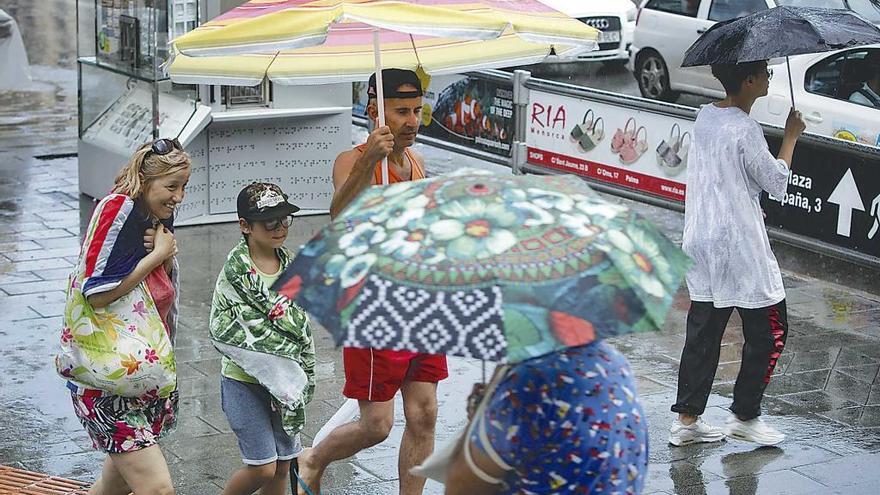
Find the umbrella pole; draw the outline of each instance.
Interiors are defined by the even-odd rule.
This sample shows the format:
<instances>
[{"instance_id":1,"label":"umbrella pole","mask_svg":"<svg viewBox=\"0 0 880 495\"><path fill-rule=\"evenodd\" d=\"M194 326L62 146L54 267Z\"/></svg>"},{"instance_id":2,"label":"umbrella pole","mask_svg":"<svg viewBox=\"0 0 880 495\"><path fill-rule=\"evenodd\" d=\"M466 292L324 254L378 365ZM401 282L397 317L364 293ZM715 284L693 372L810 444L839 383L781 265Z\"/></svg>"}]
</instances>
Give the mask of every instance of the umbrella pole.
<instances>
[{"instance_id":1,"label":"umbrella pole","mask_svg":"<svg viewBox=\"0 0 880 495\"><path fill-rule=\"evenodd\" d=\"M787 55L786 60L787 72L791 98L792 105L792 109L796 108L795 107L795 103L793 87L792 76L789 59Z\"/></svg>"},{"instance_id":2,"label":"umbrella pole","mask_svg":"<svg viewBox=\"0 0 880 495\"><path fill-rule=\"evenodd\" d=\"M384 91L382 72L382 66L380 48L380 29L377 27L373 27L373 42L377 91L377 105L379 120L379 127L385 126ZM388 165L388 157L382 159L381 172L382 184L386 186L389 182Z\"/></svg>"}]
</instances>

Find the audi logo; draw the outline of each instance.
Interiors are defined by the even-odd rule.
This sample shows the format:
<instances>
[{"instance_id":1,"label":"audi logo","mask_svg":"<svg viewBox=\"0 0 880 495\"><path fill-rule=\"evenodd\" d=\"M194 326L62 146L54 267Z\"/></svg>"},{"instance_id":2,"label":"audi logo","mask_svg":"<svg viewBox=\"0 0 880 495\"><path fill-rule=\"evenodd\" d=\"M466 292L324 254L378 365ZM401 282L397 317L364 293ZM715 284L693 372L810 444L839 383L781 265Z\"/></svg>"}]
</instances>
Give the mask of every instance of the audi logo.
<instances>
[{"instance_id":1,"label":"audi logo","mask_svg":"<svg viewBox=\"0 0 880 495\"><path fill-rule=\"evenodd\" d=\"M610 26L610 21L607 19L584 19L583 22L588 25L597 29L602 30L607 30Z\"/></svg>"}]
</instances>

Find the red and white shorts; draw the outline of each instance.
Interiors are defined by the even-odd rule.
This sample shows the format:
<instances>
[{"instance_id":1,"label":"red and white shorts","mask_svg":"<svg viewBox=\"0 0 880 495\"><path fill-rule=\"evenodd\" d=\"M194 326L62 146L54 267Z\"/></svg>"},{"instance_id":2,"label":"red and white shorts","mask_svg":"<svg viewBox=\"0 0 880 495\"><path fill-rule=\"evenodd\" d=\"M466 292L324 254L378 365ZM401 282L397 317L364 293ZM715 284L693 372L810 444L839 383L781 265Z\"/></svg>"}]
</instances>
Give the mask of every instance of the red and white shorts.
<instances>
[{"instance_id":1,"label":"red and white shorts","mask_svg":"<svg viewBox=\"0 0 880 495\"><path fill-rule=\"evenodd\" d=\"M343 356L346 380L343 393L347 398L377 402L390 401L405 382L410 381L436 383L448 377L448 372L446 356L411 352L354 348L345 347L343 351Z\"/></svg>"}]
</instances>

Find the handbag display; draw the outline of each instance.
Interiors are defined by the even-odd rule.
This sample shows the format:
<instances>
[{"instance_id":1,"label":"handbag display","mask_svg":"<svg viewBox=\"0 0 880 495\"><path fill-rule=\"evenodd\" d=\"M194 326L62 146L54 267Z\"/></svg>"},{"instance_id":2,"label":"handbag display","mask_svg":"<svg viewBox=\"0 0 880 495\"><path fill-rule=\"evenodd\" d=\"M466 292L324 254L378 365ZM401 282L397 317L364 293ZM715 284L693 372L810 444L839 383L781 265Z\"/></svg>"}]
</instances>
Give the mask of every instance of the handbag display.
<instances>
[{"instance_id":1,"label":"handbag display","mask_svg":"<svg viewBox=\"0 0 880 495\"><path fill-rule=\"evenodd\" d=\"M575 141L579 141L581 137L589 132L593 122L594 114L593 109L588 109L584 116L581 124L577 124L572 130L570 134L571 138Z\"/></svg>"},{"instance_id":2,"label":"handbag display","mask_svg":"<svg viewBox=\"0 0 880 495\"><path fill-rule=\"evenodd\" d=\"M673 176L679 175L686 167L687 157L690 145L690 134L687 132L681 134L679 125L675 122L670 131L669 139L661 141L656 150L658 164L668 176Z\"/></svg>"},{"instance_id":3,"label":"handbag display","mask_svg":"<svg viewBox=\"0 0 880 495\"><path fill-rule=\"evenodd\" d=\"M611 145L611 151L616 154L620 152L622 148L631 144L635 140L637 131L637 125L634 117L630 117L626 122L623 129L618 129L612 138ZM629 128L631 124L633 128Z\"/></svg>"},{"instance_id":4,"label":"handbag display","mask_svg":"<svg viewBox=\"0 0 880 495\"><path fill-rule=\"evenodd\" d=\"M126 397L167 397L177 388L176 369L172 343L146 283L142 282L128 293L103 308L92 308L82 290L83 270L77 269L68 284L61 340L61 351L56 357L56 367L59 374L78 385Z\"/></svg>"},{"instance_id":5,"label":"handbag display","mask_svg":"<svg viewBox=\"0 0 880 495\"><path fill-rule=\"evenodd\" d=\"M576 141L583 151L590 151L596 148L599 143L604 139L605 134L604 125L604 121L601 117L594 119L594 113L592 109L588 109L584 116L582 123L575 126L571 132L571 137Z\"/></svg>"},{"instance_id":6,"label":"handbag display","mask_svg":"<svg viewBox=\"0 0 880 495\"><path fill-rule=\"evenodd\" d=\"M625 140L623 145L620 147L619 152L620 161L624 164L630 165L638 161L647 150L648 146L647 129L643 126L637 129L631 140ZM640 140L639 138L640 134L644 136Z\"/></svg>"}]
</instances>

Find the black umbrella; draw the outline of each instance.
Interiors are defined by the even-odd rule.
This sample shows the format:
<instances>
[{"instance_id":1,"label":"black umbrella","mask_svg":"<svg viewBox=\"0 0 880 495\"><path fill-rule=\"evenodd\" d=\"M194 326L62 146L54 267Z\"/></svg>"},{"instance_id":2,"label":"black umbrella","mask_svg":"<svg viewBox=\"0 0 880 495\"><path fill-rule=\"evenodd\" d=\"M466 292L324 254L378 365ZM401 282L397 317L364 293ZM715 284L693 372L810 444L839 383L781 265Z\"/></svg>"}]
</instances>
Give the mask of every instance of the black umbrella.
<instances>
[{"instance_id":1,"label":"black umbrella","mask_svg":"<svg viewBox=\"0 0 880 495\"><path fill-rule=\"evenodd\" d=\"M721 64L736 64L789 56L838 50L845 48L880 43L880 29L851 11L839 9L782 6L757 12L747 16L716 24L702 35L686 52L681 67ZM791 90L791 74L789 69L789 83Z\"/></svg>"}]
</instances>

